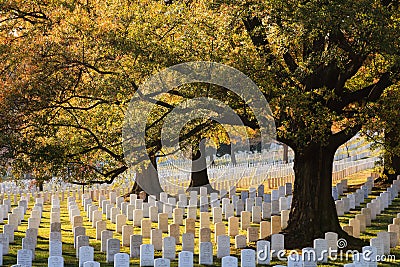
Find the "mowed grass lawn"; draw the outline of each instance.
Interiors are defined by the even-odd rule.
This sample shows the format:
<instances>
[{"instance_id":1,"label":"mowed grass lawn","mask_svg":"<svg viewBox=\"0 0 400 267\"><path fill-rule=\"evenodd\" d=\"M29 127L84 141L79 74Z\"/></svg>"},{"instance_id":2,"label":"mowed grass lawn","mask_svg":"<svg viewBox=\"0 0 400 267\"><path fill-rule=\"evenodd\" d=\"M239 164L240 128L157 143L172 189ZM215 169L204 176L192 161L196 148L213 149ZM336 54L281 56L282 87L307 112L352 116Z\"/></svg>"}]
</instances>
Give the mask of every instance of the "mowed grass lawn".
<instances>
[{"instance_id":1,"label":"mowed grass lawn","mask_svg":"<svg viewBox=\"0 0 400 267\"><path fill-rule=\"evenodd\" d=\"M50 203L45 203L40 226L38 238L38 243L35 254L35 259L32 266L47 266L47 261L49 254L50 212L51 207ZM76 257L76 252L73 246L73 239L72 226L68 218L66 198L61 204L62 241L63 243L63 255L66 266L78 266L78 261ZM367 227L367 231L361 235L361 238L367 240L376 236L378 231L387 231L387 226L392 223L392 219L400 212L400 199L396 198L392 205L374 220L371 227ZM10 266L17 263L17 251L22 247L22 238L25 237L25 232L27 228L27 222L34 202L30 201L25 219L15 234L15 243L10 245L10 254L3 256L3 266ZM102 264L100 266L115 266L112 264L107 264L105 254L100 251L101 241L96 239L96 233L95 229L91 227L91 222L89 222L81 207L81 214L84 219L84 225L86 228L86 233L90 238L90 245L94 247L95 251L94 259ZM348 214L340 218L341 225L347 225L350 218L354 218L355 214L360 213L362 208L382 191L375 188L373 193L362 206ZM358 185L366 181L367 176L369 176L370 170L349 177L349 185ZM390 250L397 260L393 262L380 263L379 266L400 266L400 247ZM196 222L195 256L194 258L195 266L200 266L198 263L198 234L199 222ZM115 233L115 225L107 220L107 229L114 231L114 238L122 239L121 234ZM337 260L320 266L341 266L349 262ZM231 254L238 256L240 261L240 250L234 249L234 239L231 237ZM131 266L139 266L139 259L131 259ZM221 261L214 256L214 266L221 266ZM129 253L129 247L121 247L121 252ZM279 264L286 265L285 262L272 261L270 265ZM161 251L155 251L155 258L162 257ZM134 234L140 234L140 227L134 227ZM177 258L175 261L171 262L171 266L178 266ZM150 239L143 239L143 243L150 243ZM181 245L176 246L177 251L181 251ZM153 223L152 227L157 229L157 224ZM184 233L184 226L181 226L181 233ZM210 226L213 232L214 226L210 222ZM215 240L212 232L211 241ZM216 254L216 244L214 247L214 254ZM244 230L239 234L247 234ZM80 206L80 200L76 201ZM133 224L129 220L127 224ZM169 235L164 232L163 236ZM254 248L256 244L251 244ZM103 218L105 221L105 214Z\"/></svg>"}]
</instances>

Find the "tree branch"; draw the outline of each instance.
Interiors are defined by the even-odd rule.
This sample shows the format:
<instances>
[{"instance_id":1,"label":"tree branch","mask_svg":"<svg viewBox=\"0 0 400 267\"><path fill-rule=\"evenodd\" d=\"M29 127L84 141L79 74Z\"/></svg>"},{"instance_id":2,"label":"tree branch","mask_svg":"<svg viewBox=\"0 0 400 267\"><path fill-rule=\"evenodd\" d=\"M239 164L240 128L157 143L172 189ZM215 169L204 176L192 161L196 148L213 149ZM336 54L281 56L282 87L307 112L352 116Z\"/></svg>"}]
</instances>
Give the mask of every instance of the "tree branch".
<instances>
[{"instance_id":1,"label":"tree branch","mask_svg":"<svg viewBox=\"0 0 400 267\"><path fill-rule=\"evenodd\" d=\"M357 124L357 125L350 127L348 127L342 130L341 131L331 135L328 140L329 145L336 149L350 139L361 130L362 126L361 124Z\"/></svg>"},{"instance_id":2,"label":"tree branch","mask_svg":"<svg viewBox=\"0 0 400 267\"><path fill-rule=\"evenodd\" d=\"M96 135L88 128L80 125L69 124L65 123L47 123L45 124L49 126L60 127L69 127L85 131L89 133L92 136L96 143L99 150L101 150L107 153L108 154L117 161L120 162L124 162L123 157L123 155L118 155L109 149L102 145L100 141Z\"/></svg>"},{"instance_id":3,"label":"tree branch","mask_svg":"<svg viewBox=\"0 0 400 267\"><path fill-rule=\"evenodd\" d=\"M369 102L373 102L377 100L381 96L385 89L394 83L391 81L389 72L385 72L380 78L379 81L374 84L365 87L361 89L356 91L343 94L340 100L333 99L328 101L328 106L331 110L335 111L339 114L343 114L343 109L347 106L352 103L361 101L365 103Z\"/></svg>"},{"instance_id":4,"label":"tree branch","mask_svg":"<svg viewBox=\"0 0 400 267\"><path fill-rule=\"evenodd\" d=\"M272 64L273 61L278 62L278 61L271 51L269 42L266 34L263 29L262 20L258 17L248 17L242 20L244 24L245 28L249 35L251 39L253 44L258 50L261 56L265 58L268 64ZM293 72L297 69L298 66L289 51L288 51L283 54L283 58L285 63L290 71Z\"/></svg>"}]
</instances>

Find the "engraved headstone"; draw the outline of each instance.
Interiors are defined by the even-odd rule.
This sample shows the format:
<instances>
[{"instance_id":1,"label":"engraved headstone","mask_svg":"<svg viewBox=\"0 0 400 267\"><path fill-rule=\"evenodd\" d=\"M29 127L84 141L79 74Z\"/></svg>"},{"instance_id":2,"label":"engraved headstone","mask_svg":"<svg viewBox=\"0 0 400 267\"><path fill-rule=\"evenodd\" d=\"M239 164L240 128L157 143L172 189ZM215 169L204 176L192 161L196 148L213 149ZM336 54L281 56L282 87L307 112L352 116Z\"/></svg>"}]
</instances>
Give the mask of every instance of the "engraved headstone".
<instances>
[{"instance_id":1,"label":"engraved headstone","mask_svg":"<svg viewBox=\"0 0 400 267\"><path fill-rule=\"evenodd\" d=\"M130 261L129 254L125 253L116 253L114 256L114 267L129 267L130 263Z\"/></svg>"},{"instance_id":2,"label":"engraved headstone","mask_svg":"<svg viewBox=\"0 0 400 267\"><path fill-rule=\"evenodd\" d=\"M102 252L106 252L107 250L107 243L108 239L114 238L113 237L113 232L108 230L103 230L101 233L101 247L100 251Z\"/></svg>"},{"instance_id":3,"label":"engraved headstone","mask_svg":"<svg viewBox=\"0 0 400 267\"><path fill-rule=\"evenodd\" d=\"M64 260L62 256L50 256L48 259L48 267L64 267Z\"/></svg>"},{"instance_id":4,"label":"engraved headstone","mask_svg":"<svg viewBox=\"0 0 400 267\"><path fill-rule=\"evenodd\" d=\"M150 244L144 244L140 245L140 266L154 266L154 246Z\"/></svg>"},{"instance_id":5,"label":"engraved headstone","mask_svg":"<svg viewBox=\"0 0 400 267\"><path fill-rule=\"evenodd\" d=\"M217 237L217 258L222 258L230 255L230 238L231 237L222 235Z\"/></svg>"},{"instance_id":6,"label":"engraved headstone","mask_svg":"<svg viewBox=\"0 0 400 267\"><path fill-rule=\"evenodd\" d=\"M257 241L257 263L261 265L269 265L270 263L271 258L270 251L270 242L265 240L259 240L261 241Z\"/></svg>"},{"instance_id":7,"label":"engraved headstone","mask_svg":"<svg viewBox=\"0 0 400 267\"><path fill-rule=\"evenodd\" d=\"M255 267L256 265L256 254L254 250L252 249L245 249L241 250L241 267Z\"/></svg>"},{"instance_id":8,"label":"engraved headstone","mask_svg":"<svg viewBox=\"0 0 400 267\"><path fill-rule=\"evenodd\" d=\"M238 267L238 261L237 257L231 256L226 256L222 258L222 267Z\"/></svg>"},{"instance_id":9,"label":"engraved headstone","mask_svg":"<svg viewBox=\"0 0 400 267\"><path fill-rule=\"evenodd\" d=\"M101 220L96 222L96 238L97 240L101 240L101 235L102 231L106 230L107 225L108 224L104 221Z\"/></svg>"},{"instance_id":10,"label":"engraved headstone","mask_svg":"<svg viewBox=\"0 0 400 267\"><path fill-rule=\"evenodd\" d=\"M211 242L202 242L200 243L199 258L199 264L206 265L213 265L213 247Z\"/></svg>"},{"instance_id":11,"label":"engraved headstone","mask_svg":"<svg viewBox=\"0 0 400 267\"><path fill-rule=\"evenodd\" d=\"M173 237L164 237L162 243L163 241L162 248L162 257L166 259L168 259L172 261L175 260L176 254L176 249L175 238Z\"/></svg>"},{"instance_id":12,"label":"engraved headstone","mask_svg":"<svg viewBox=\"0 0 400 267\"><path fill-rule=\"evenodd\" d=\"M120 240L118 239L111 238L107 240L107 244L106 259L107 263L114 262L114 258L115 254L119 253L120 251Z\"/></svg>"},{"instance_id":13,"label":"engraved headstone","mask_svg":"<svg viewBox=\"0 0 400 267\"><path fill-rule=\"evenodd\" d=\"M50 241L49 244L49 253L50 257L53 256L62 256L62 242L60 241Z\"/></svg>"},{"instance_id":14,"label":"engraved headstone","mask_svg":"<svg viewBox=\"0 0 400 267\"><path fill-rule=\"evenodd\" d=\"M284 250L284 235L280 234L273 234L271 237L271 250L275 252L271 255L274 257L276 257L280 251Z\"/></svg>"},{"instance_id":15,"label":"engraved headstone","mask_svg":"<svg viewBox=\"0 0 400 267\"><path fill-rule=\"evenodd\" d=\"M193 253L189 251L183 251L178 254L178 267L193 267Z\"/></svg>"},{"instance_id":16,"label":"engraved headstone","mask_svg":"<svg viewBox=\"0 0 400 267\"><path fill-rule=\"evenodd\" d=\"M142 244L142 236L140 235L131 235L130 238L130 257L135 259L140 257L140 247ZM154 246L152 246L153 254L154 256Z\"/></svg>"},{"instance_id":17,"label":"engraved headstone","mask_svg":"<svg viewBox=\"0 0 400 267\"><path fill-rule=\"evenodd\" d=\"M77 235L76 248L76 258L80 259L79 258L79 248L83 246L89 246L89 236L83 235L79 235L78 237Z\"/></svg>"},{"instance_id":18,"label":"engraved headstone","mask_svg":"<svg viewBox=\"0 0 400 267\"><path fill-rule=\"evenodd\" d=\"M161 258L157 258L159 259L155 259L154 262L154 267L170 267L170 261L169 259Z\"/></svg>"},{"instance_id":19,"label":"engraved headstone","mask_svg":"<svg viewBox=\"0 0 400 267\"><path fill-rule=\"evenodd\" d=\"M159 229L152 229L151 231L150 242L154 247L155 250L160 251L162 250L162 231Z\"/></svg>"},{"instance_id":20,"label":"engraved headstone","mask_svg":"<svg viewBox=\"0 0 400 267\"><path fill-rule=\"evenodd\" d=\"M94 259L94 248L90 246L81 246L79 249L79 266L82 267L83 267L83 263L87 261L93 261Z\"/></svg>"},{"instance_id":21,"label":"engraved headstone","mask_svg":"<svg viewBox=\"0 0 400 267\"><path fill-rule=\"evenodd\" d=\"M194 253L194 234L190 233L184 233L182 236L182 251L189 251L193 253Z\"/></svg>"},{"instance_id":22,"label":"engraved headstone","mask_svg":"<svg viewBox=\"0 0 400 267\"><path fill-rule=\"evenodd\" d=\"M17 265L20 265L26 267L32 267L32 258L33 260L32 251L29 249L19 249L17 253Z\"/></svg>"}]
</instances>

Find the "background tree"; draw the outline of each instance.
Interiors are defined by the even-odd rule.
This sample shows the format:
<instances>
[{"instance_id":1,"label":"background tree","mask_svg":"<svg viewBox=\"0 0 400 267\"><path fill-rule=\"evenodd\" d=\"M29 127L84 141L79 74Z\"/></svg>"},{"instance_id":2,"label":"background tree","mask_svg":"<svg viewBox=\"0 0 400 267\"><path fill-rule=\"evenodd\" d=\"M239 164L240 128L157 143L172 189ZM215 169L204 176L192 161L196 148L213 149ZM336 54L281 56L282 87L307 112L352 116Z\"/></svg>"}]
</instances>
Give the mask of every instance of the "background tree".
<instances>
[{"instance_id":1,"label":"background tree","mask_svg":"<svg viewBox=\"0 0 400 267\"><path fill-rule=\"evenodd\" d=\"M397 179L397 175L400 175L400 151L399 142L400 144L399 127L400 123L399 118L400 98L399 100L399 90L398 86L394 86L391 91L386 91L375 105L371 106L369 115L370 119L362 133L373 143L373 147L378 147L383 149L383 157L380 165L383 166L383 181L390 184Z\"/></svg>"}]
</instances>

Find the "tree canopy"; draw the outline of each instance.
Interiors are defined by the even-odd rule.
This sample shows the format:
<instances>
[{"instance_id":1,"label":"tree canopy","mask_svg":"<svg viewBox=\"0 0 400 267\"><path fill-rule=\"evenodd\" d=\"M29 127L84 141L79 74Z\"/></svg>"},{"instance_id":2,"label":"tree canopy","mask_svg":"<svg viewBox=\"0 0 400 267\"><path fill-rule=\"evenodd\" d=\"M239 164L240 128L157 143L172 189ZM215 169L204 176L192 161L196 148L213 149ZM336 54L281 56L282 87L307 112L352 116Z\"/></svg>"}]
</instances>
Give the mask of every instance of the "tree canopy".
<instances>
[{"instance_id":1,"label":"tree canopy","mask_svg":"<svg viewBox=\"0 0 400 267\"><path fill-rule=\"evenodd\" d=\"M162 2L141 1L133 5L128 1L86 3L77 1L65 2L3 2L1 16L2 60L2 106L9 115L10 121L3 120L3 132L13 140L3 140L15 172L32 172L38 177L49 177L56 175L91 178L110 181L126 169L121 146L121 130L125 109L140 84L146 77L167 66L190 60L220 60L225 54L226 44L215 37L217 25L213 25L222 15L211 13L206 3L194 3L189 7L181 2L168 7ZM159 131L163 115L171 111L175 104L186 98L205 95L208 89L199 87L195 90L188 88L171 92L169 96L157 102L159 109L154 112L146 135L156 140L149 141L149 152L154 154L162 148L155 137ZM214 95L226 98L226 91L215 88ZM204 133L210 127L201 127ZM218 27L223 29L224 19Z\"/></svg>"}]
</instances>

